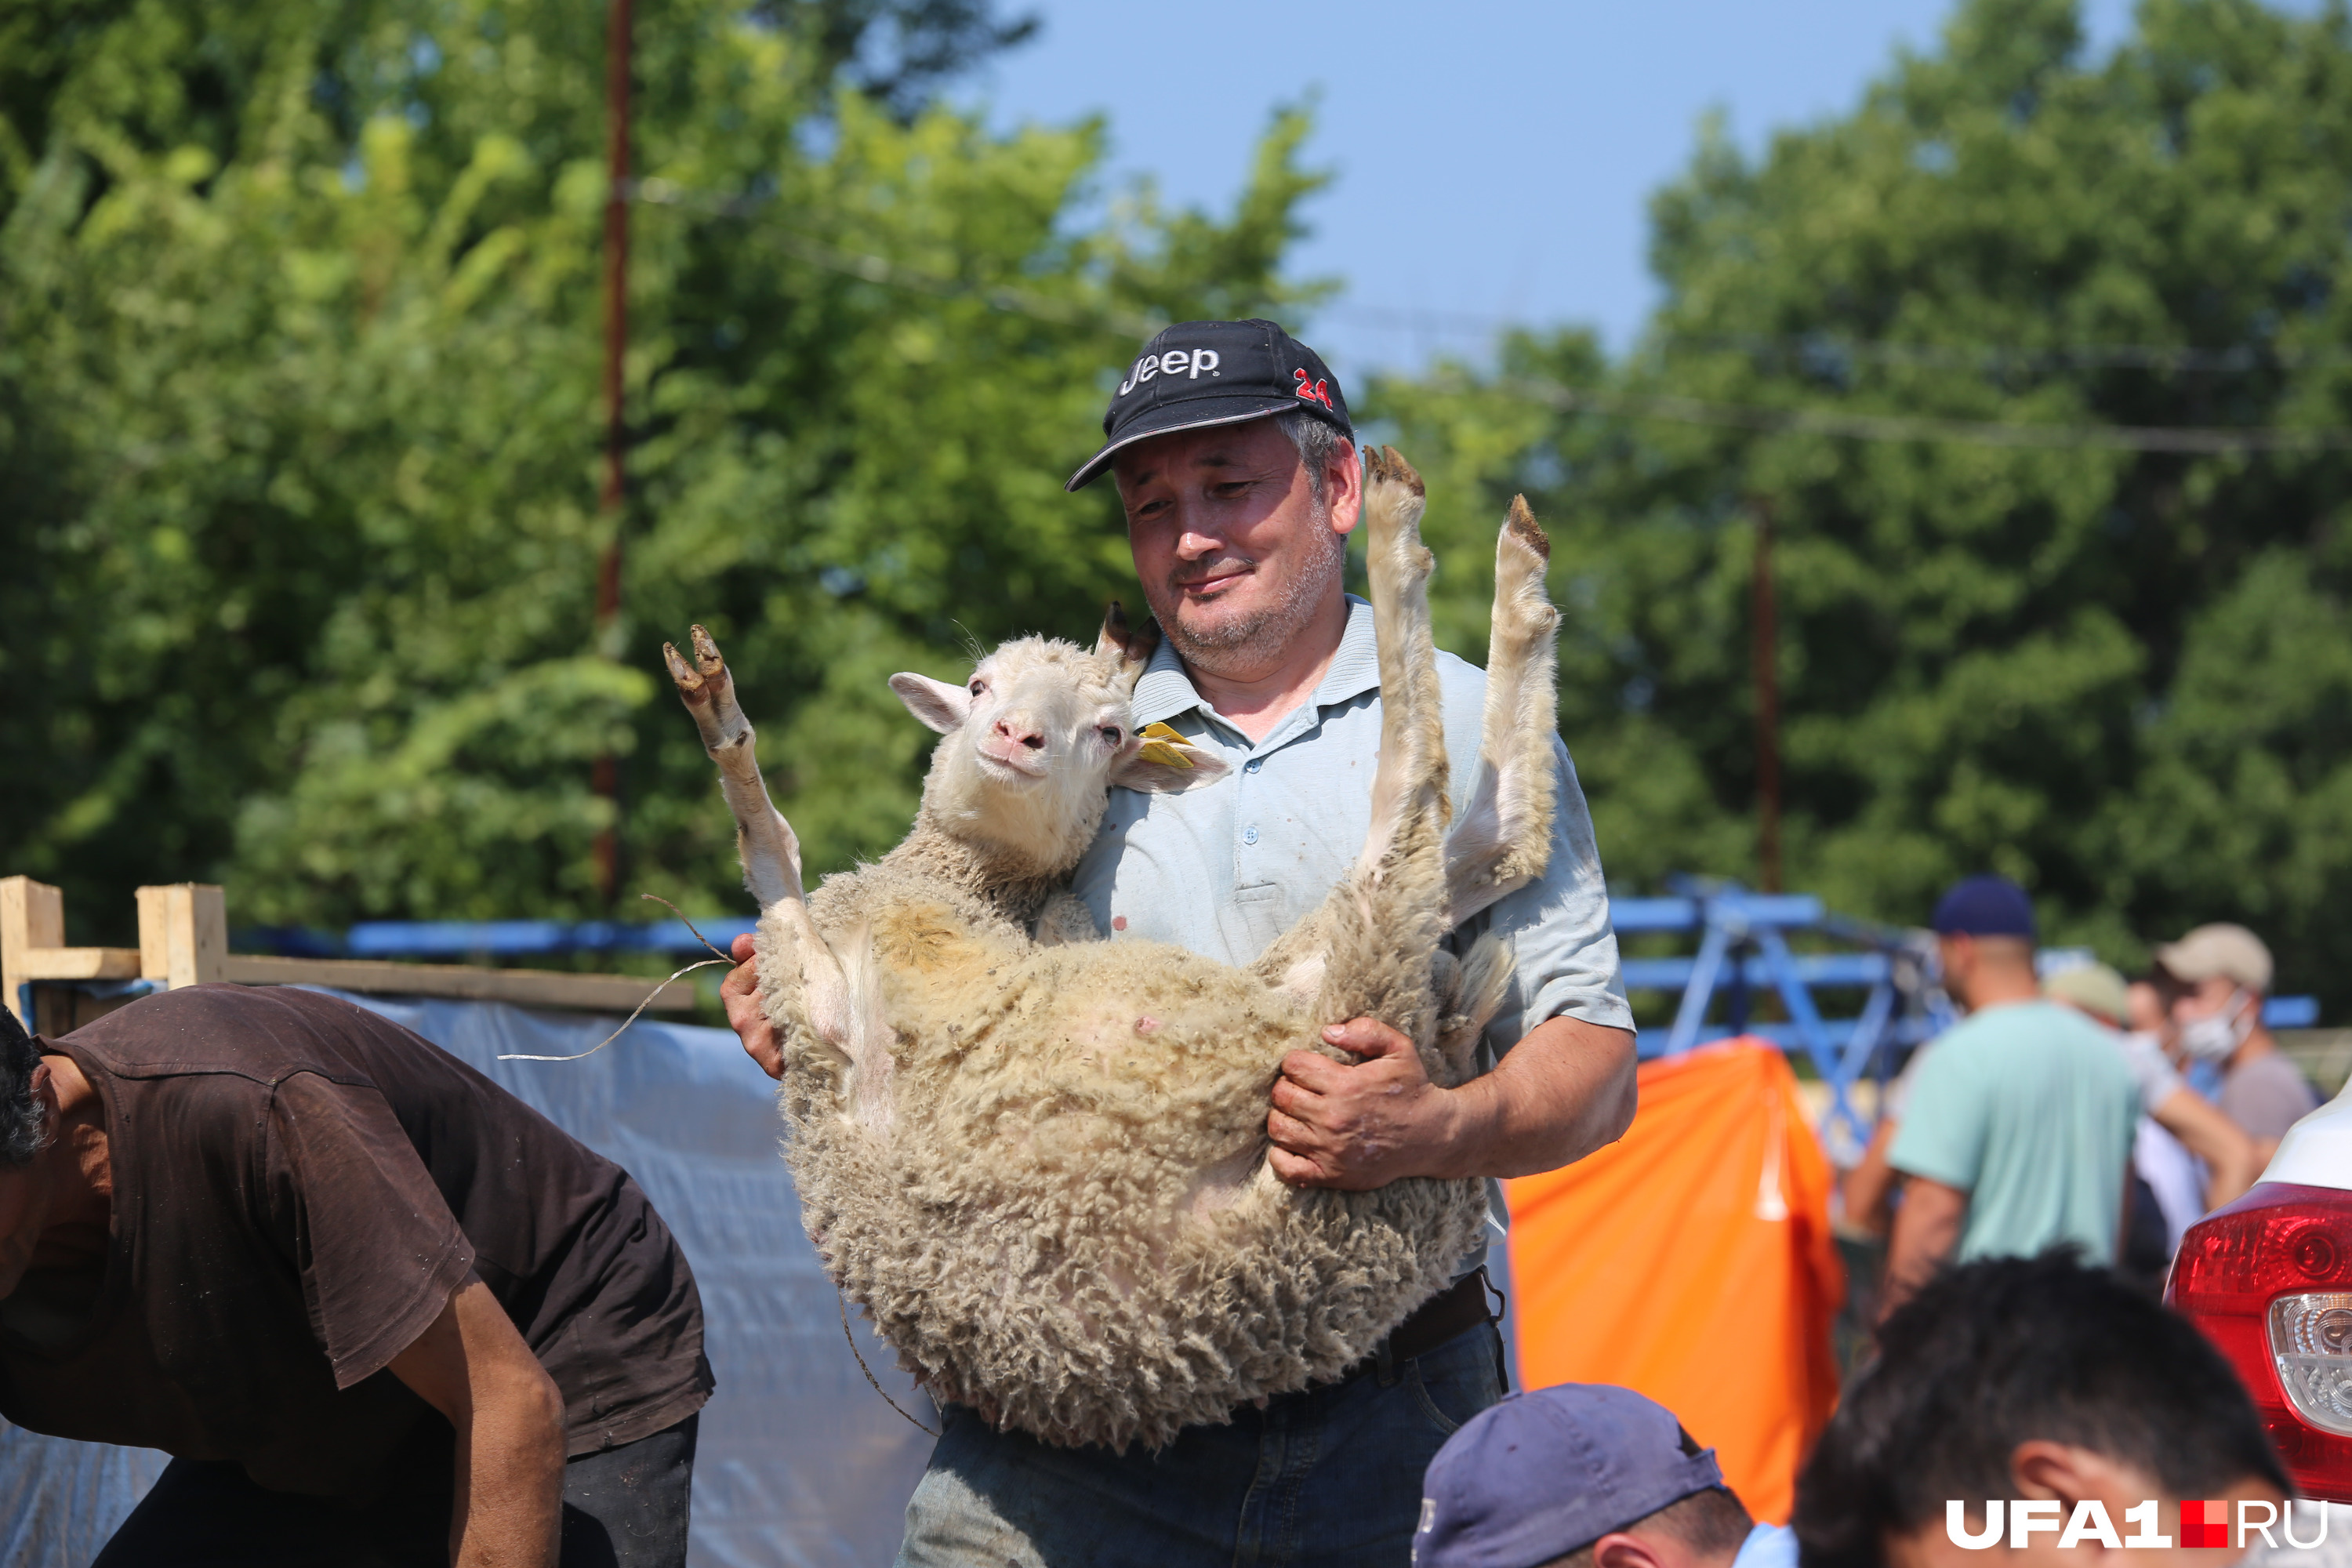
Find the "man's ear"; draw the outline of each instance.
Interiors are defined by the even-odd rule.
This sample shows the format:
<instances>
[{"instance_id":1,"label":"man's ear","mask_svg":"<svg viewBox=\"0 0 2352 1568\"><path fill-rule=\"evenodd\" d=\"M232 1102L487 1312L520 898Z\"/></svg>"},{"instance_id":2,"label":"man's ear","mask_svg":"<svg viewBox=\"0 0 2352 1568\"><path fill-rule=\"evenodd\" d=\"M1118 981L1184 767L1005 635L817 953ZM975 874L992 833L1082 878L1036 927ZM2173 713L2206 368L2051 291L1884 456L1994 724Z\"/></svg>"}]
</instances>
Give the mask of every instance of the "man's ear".
<instances>
[{"instance_id":1,"label":"man's ear","mask_svg":"<svg viewBox=\"0 0 2352 1568\"><path fill-rule=\"evenodd\" d=\"M1610 1533L1594 1542L1591 1549L1594 1568L1663 1568L1660 1553L1651 1542L1639 1533L1629 1531Z\"/></svg>"},{"instance_id":2,"label":"man's ear","mask_svg":"<svg viewBox=\"0 0 2352 1568\"><path fill-rule=\"evenodd\" d=\"M1147 793L1178 793L1213 782L1231 771L1228 766L1213 753L1169 734L1130 737L1127 754L1112 767L1109 784Z\"/></svg>"},{"instance_id":3,"label":"man's ear","mask_svg":"<svg viewBox=\"0 0 2352 1568\"><path fill-rule=\"evenodd\" d=\"M940 682L913 672L900 672L890 677L889 685L911 714L929 728L944 735L961 727L970 714L971 695L964 687Z\"/></svg>"},{"instance_id":4,"label":"man's ear","mask_svg":"<svg viewBox=\"0 0 2352 1568\"><path fill-rule=\"evenodd\" d=\"M2011 1453L2012 1496L2030 1500L2056 1499L2069 1507L2085 1498L2135 1500L2163 1495L2160 1483L2134 1467L2093 1449L2049 1439L2032 1438L2019 1443Z\"/></svg>"},{"instance_id":5,"label":"man's ear","mask_svg":"<svg viewBox=\"0 0 2352 1568\"><path fill-rule=\"evenodd\" d=\"M1326 504L1332 531L1342 536L1351 533L1360 522L1364 492L1364 474L1360 452L1354 443L1344 438L1335 444L1326 471Z\"/></svg>"}]
</instances>

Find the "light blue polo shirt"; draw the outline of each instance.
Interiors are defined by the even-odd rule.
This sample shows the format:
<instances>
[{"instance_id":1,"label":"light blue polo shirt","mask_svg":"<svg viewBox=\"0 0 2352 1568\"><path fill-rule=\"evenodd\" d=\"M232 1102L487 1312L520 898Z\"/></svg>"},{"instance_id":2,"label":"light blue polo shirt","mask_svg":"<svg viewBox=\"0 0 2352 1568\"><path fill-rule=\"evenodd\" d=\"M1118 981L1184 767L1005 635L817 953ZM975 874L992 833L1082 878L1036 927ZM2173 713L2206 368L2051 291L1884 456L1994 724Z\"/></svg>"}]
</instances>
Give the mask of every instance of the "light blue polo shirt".
<instances>
[{"instance_id":1,"label":"light blue polo shirt","mask_svg":"<svg viewBox=\"0 0 2352 1568\"><path fill-rule=\"evenodd\" d=\"M1227 763L1233 772L1207 785L1168 795L1113 788L1103 828L1075 872L1074 889L1109 939L1164 941L1235 966L1252 963L1282 933L1318 907L1356 858L1370 829L1371 785L1380 742L1381 706L1371 606L1351 595L1343 640L1316 692L1256 744L1205 704L1170 645L1160 646L1133 694L1137 727L1160 721ZM1486 1037L1496 1056L1542 1022L1561 1015L1631 1030L1633 1026L1590 816L1565 746L1554 740L1560 794L1547 877L1503 900L1454 933L1457 952L1489 931L1510 946L1517 963L1511 990ZM1485 672L1450 654L1438 653L1452 799L1469 799L1478 774Z\"/></svg>"}]
</instances>

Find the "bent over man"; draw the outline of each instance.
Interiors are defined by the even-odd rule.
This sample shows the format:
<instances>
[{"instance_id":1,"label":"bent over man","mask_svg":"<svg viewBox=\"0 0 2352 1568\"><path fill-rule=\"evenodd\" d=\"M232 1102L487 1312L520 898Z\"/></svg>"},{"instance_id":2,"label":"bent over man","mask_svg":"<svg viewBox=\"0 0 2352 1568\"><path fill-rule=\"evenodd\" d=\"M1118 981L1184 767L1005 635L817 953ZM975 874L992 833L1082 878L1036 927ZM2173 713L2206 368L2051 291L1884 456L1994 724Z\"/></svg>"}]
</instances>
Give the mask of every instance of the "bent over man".
<instances>
[{"instance_id":1,"label":"bent over man","mask_svg":"<svg viewBox=\"0 0 2352 1568\"><path fill-rule=\"evenodd\" d=\"M441 1049L370 1011L317 993L206 984L136 1002L57 1040L0 1039L0 1416L37 1433L165 1450L174 1460L97 1560L100 1568L376 1568L684 1564L697 1413L712 1390L694 1278L671 1235L630 1177Z\"/></svg>"},{"instance_id":2,"label":"bent over man","mask_svg":"<svg viewBox=\"0 0 2352 1568\"><path fill-rule=\"evenodd\" d=\"M1120 382L1104 422L1107 445L1068 481L1071 490L1114 472L1139 582L1165 637L1133 692L1135 722L1164 722L1229 764L1225 777L1176 795L1115 789L1102 830L1073 879L1106 939L1169 942L1231 964L1246 965L1335 886L1367 837L1381 713L1370 606L1343 590L1346 538L1358 523L1364 483L1343 394L1321 359L1269 321L1180 323L1155 337ZM1184 1432L1160 1451L1051 1447L955 1407L908 1512L906 1568L1362 1564L1407 1564L1426 1465L1451 1431L1499 1397L1501 1348L1474 1258L1453 1286L1418 1310L1350 1374ZM1403 1177L1513 1176L1557 1168L1622 1135L1634 1110L1633 1033L1591 825L1565 749L1559 747L1556 829L1547 877L1492 906L1455 940L1491 931L1514 952L1514 990L1488 1033L1493 1068L1454 1089L1433 1085L1407 1037L1370 1019L1334 1025L1324 1037L1360 1059L1349 1066L1305 1050L1286 1058L1267 1110L1271 1169L1291 1184L1366 1191ZM1441 653L1440 672L1454 795L1465 798L1476 779L1484 673ZM782 1067L747 964L724 988L745 1047L773 1074Z\"/></svg>"}]
</instances>

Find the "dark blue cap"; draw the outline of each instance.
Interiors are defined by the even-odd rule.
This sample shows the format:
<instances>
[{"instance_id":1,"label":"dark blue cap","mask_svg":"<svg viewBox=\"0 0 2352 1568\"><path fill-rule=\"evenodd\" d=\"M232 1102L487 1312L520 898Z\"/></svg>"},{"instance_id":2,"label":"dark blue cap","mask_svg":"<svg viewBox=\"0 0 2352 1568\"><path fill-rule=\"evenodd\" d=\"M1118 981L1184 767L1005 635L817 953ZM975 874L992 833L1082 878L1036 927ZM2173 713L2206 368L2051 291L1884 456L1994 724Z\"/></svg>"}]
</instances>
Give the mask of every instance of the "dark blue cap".
<instances>
[{"instance_id":1,"label":"dark blue cap","mask_svg":"<svg viewBox=\"0 0 2352 1568\"><path fill-rule=\"evenodd\" d=\"M1602 1384L1563 1384L1508 1396L1466 1423L1449 1438L1427 1468L1422 1515L1411 1558L1415 1568L1537 1568L1633 1524L1682 1499L1725 1482L1712 1449L1700 1449L1668 1410L1630 1389Z\"/></svg>"},{"instance_id":2,"label":"dark blue cap","mask_svg":"<svg viewBox=\"0 0 2352 1568\"><path fill-rule=\"evenodd\" d=\"M1999 875L1986 874L1965 879L1948 890L1937 905L1931 925L1938 935L2005 936L2034 940L2038 932L2032 903L2025 892L2015 883Z\"/></svg>"}]
</instances>

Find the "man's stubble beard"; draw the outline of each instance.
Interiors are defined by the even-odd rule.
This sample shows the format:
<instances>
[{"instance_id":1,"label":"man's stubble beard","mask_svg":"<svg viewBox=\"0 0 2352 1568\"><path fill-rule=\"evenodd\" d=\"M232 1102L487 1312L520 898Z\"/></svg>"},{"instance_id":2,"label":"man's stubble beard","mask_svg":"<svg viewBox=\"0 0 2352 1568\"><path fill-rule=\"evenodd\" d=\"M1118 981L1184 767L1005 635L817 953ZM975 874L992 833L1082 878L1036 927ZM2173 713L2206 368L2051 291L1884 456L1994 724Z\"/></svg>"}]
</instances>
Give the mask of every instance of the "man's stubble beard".
<instances>
[{"instance_id":1,"label":"man's stubble beard","mask_svg":"<svg viewBox=\"0 0 2352 1568\"><path fill-rule=\"evenodd\" d=\"M1278 599L1252 615L1230 619L1203 632L1190 631L1177 617L1183 594L1172 584L1162 584L1165 602L1153 605L1163 634L1187 664L1214 677L1240 679L1254 677L1274 663L1314 618L1333 586L1342 579L1345 567L1345 536L1325 533L1331 546L1294 578Z\"/></svg>"}]
</instances>

